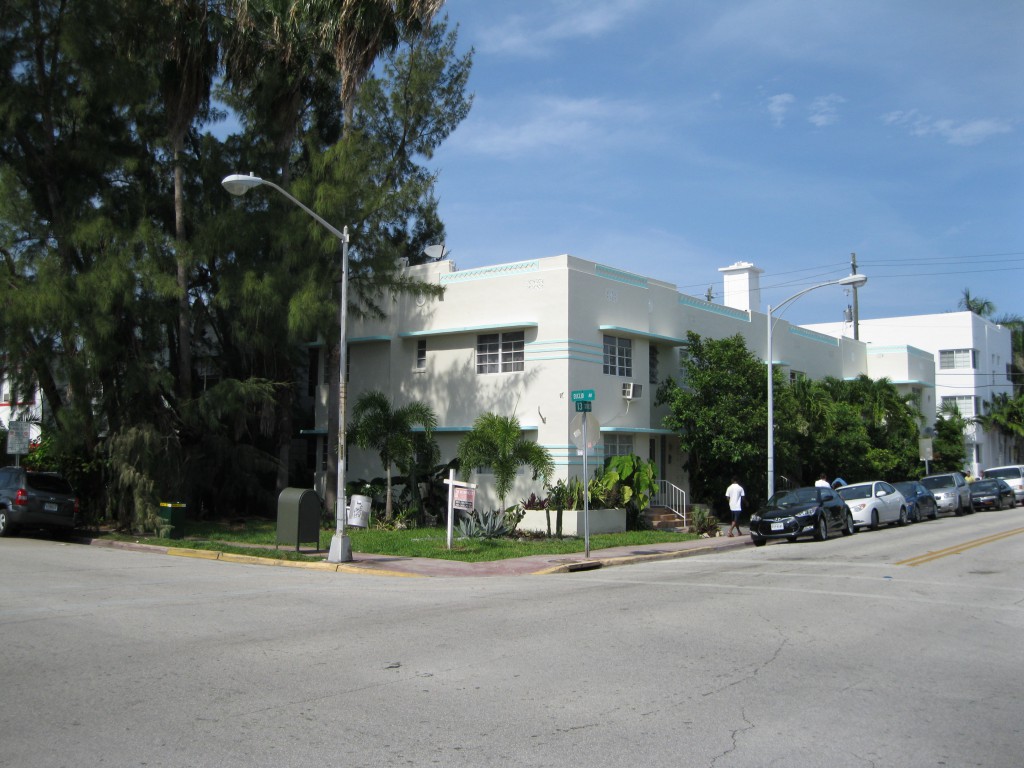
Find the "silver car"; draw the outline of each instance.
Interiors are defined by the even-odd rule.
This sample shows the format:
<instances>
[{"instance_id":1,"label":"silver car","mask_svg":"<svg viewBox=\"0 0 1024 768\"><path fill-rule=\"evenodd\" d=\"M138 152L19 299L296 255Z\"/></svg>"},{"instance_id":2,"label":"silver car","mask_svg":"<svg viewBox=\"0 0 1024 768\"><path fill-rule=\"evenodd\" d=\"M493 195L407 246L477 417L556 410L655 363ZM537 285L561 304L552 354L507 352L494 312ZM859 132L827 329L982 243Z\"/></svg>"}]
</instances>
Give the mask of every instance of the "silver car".
<instances>
[{"instance_id":1,"label":"silver car","mask_svg":"<svg viewBox=\"0 0 1024 768\"><path fill-rule=\"evenodd\" d=\"M930 475L921 479L921 483L932 492L935 497L939 511L946 512L951 512L958 516L974 511L969 488L964 475L958 471L940 474Z\"/></svg>"},{"instance_id":2,"label":"silver car","mask_svg":"<svg viewBox=\"0 0 1024 768\"><path fill-rule=\"evenodd\" d=\"M877 529L881 523L904 525L908 522L906 502L904 496L892 485L883 481L873 481L852 484L841 487L836 490L846 503L853 515L854 525L858 527L869 527L873 530Z\"/></svg>"}]
</instances>

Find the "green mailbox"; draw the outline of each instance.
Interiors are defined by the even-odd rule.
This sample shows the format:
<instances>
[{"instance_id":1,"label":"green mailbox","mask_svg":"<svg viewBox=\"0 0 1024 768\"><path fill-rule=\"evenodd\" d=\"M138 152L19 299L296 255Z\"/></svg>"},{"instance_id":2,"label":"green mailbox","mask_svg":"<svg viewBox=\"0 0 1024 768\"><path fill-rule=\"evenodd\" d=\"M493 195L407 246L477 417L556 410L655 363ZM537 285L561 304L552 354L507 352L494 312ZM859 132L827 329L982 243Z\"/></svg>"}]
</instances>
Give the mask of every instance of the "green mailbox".
<instances>
[{"instance_id":1,"label":"green mailbox","mask_svg":"<svg viewBox=\"0 0 1024 768\"><path fill-rule=\"evenodd\" d=\"M180 539L184 538L184 527L186 508L186 504L181 502L162 502L159 506L159 515L161 519L161 536L171 539Z\"/></svg>"},{"instance_id":2,"label":"green mailbox","mask_svg":"<svg viewBox=\"0 0 1024 768\"><path fill-rule=\"evenodd\" d=\"M297 552L301 542L314 542L319 549L320 523L323 505L319 496L314 490L288 487L281 491L278 501L276 544L294 545Z\"/></svg>"}]
</instances>

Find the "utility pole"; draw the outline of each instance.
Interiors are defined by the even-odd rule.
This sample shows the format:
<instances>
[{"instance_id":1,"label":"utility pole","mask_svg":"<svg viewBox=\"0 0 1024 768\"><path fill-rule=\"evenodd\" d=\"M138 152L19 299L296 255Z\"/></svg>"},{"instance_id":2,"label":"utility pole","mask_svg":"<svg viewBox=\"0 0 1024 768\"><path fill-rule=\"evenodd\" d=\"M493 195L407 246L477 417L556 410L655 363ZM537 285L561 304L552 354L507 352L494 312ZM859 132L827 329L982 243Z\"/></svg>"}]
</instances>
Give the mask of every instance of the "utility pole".
<instances>
[{"instance_id":1,"label":"utility pole","mask_svg":"<svg viewBox=\"0 0 1024 768\"><path fill-rule=\"evenodd\" d=\"M852 290L852 308L853 330L853 336L854 340L859 340L859 315L857 287L853 285ZM856 254L851 252L851 274L857 274Z\"/></svg>"}]
</instances>

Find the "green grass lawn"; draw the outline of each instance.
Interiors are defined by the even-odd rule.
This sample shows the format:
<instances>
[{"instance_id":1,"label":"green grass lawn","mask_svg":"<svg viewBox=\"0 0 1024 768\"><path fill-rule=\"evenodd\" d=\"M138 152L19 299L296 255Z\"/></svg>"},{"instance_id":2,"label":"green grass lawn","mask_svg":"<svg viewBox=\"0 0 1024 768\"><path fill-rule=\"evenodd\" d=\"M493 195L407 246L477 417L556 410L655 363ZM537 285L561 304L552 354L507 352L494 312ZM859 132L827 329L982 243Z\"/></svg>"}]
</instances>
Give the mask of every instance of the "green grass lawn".
<instances>
[{"instance_id":1,"label":"green grass lawn","mask_svg":"<svg viewBox=\"0 0 1024 768\"><path fill-rule=\"evenodd\" d=\"M586 546L582 537L542 538L462 539L456 529L451 551L446 548L446 530L440 527L393 530L347 528L353 552L477 562L498 560L533 555L582 553ZM312 553L313 542L302 542L302 551L296 552L293 546L282 545L275 549L276 521L248 519L244 524L231 524L216 522L186 522L184 539L164 539L117 533L102 533L101 538L158 545L248 554L281 559L315 561L324 559L324 553ZM611 534L597 534L590 537L591 550L622 546L638 546L690 540L696 535L645 530ZM329 547L334 530L320 530L319 550L326 551Z\"/></svg>"}]
</instances>

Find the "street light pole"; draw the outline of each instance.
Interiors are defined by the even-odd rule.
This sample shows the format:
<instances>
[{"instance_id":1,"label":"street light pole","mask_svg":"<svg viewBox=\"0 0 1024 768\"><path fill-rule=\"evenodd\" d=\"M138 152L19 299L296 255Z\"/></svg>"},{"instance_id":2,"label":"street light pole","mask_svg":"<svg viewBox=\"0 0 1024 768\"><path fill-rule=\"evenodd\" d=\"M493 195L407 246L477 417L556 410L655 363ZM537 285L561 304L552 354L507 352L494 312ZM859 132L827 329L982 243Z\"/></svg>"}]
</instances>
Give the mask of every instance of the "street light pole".
<instances>
[{"instance_id":1,"label":"street light pole","mask_svg":"<svg viewBox=\"0 0 1024 768\"><path fill-rule=\"evenodd\" d=\"M253 175L232 174L222 179L222 184L229 193L240 196L255 187L263 185L271 187L300 208L340 240L342 247L342 254L339 321L340 337L339 345L340 367L338 414L338 442L336 508L336 531L329 550L328 561L334 563L349 562L353 559L350 540L346 533L346 513L344 477L344 464L346 456L346 431L345 427L347 339L348 250L349 236L347 227L340 231L277 184Z\"/></svg>"},{"instance_id":2,"label":"street light pole","mask_svg":"<svg viewBox=\"0 0 1024 768\"><path fill-rule=\"evenodd\" d=\"M774 307L768 304L766 317L767 333L767 342L766 346L767 360L767 498L771 498L775 491L774 425L773 380L773 311L779 310L805 294L816 289L835 285L850 286L854 288L863 286L867 281L867 276L862 274L852 274L837 280L830 281L814 285L800 291L784 300Z\"/></svg>"}]
</instances>

